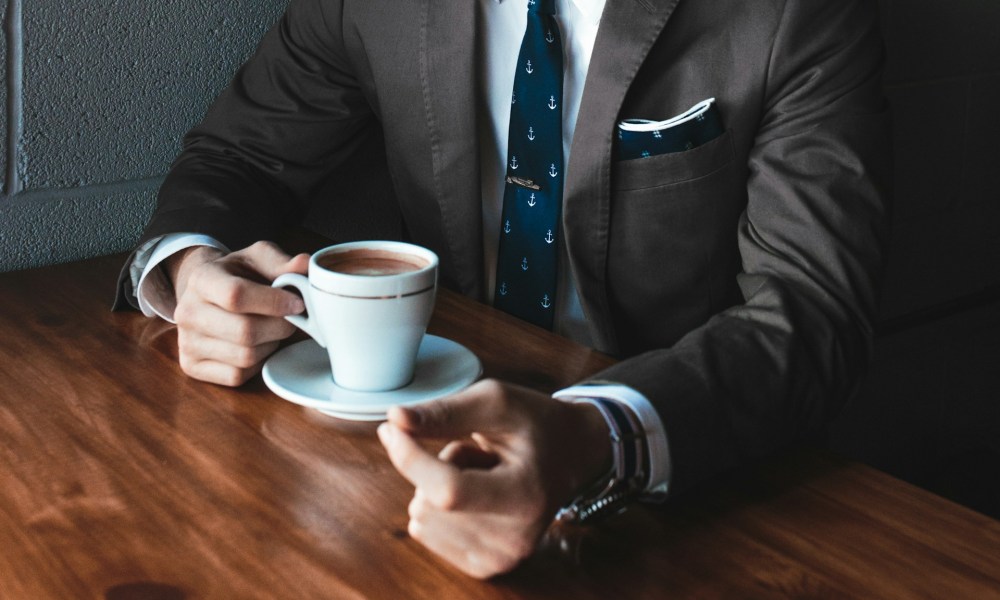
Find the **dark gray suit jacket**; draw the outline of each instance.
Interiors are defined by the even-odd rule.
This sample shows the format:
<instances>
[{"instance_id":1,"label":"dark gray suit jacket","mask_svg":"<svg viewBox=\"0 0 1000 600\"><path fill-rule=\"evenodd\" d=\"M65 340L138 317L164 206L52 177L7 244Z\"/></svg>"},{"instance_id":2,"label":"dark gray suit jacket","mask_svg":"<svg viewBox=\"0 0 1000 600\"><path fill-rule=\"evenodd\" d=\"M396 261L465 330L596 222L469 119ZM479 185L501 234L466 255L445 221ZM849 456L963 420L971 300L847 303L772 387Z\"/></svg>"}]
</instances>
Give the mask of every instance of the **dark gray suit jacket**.
<instances>
[{"instance_id":1,"label":"dark gray suit jacket","mask_svg":"<svg viewBox=\"0 0 1000 600\"><path fill-rule=\"evenodd\" d=\"M567 172L562 228L582 303L598 349L626 359L599 377L635 387L654 402L666 428L674 464L673 489L685 489L706 477L820 430L855 389L869 359L873 318L885 244L890 161L886 111L880 85L882 53L874 1L864 0L608 0L593 52ZM478 132L485 118L477 91L477 2L470 0L293 0L287 12L185 142L185 147L161 189L158 208L143 238L176 231L204 232L235 248L273 237L276 227L301 211L303 201L324 177L367 144L382 148L409 238L441 255L443 280L468 295L482 299L483 288ZM726 130L720 138L690 151L623 162L614 160L615 125L622 118L665 119L708 97L716 97ZM119 296L135 302L126 280Z\"/></svg>"}]
</instances>

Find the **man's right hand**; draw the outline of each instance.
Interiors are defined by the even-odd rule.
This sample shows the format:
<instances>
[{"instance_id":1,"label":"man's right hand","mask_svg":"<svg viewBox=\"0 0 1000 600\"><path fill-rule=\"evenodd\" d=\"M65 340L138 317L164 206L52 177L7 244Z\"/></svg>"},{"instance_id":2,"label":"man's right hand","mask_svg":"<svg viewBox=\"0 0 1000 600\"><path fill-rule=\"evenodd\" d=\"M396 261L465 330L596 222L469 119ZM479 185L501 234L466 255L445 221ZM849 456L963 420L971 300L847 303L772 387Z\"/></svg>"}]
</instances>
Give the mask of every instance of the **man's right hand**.
<instances>
[{"instance_id":1,"label":"man's right hand","mask_svg":"<svg viewBox=\"0 0 1000 600\"><path fill-rule=\"evenodd\" d=\"M307 272L309 256L303 253L292 258L271 242L259 242L247 248L227 255L214 248L202 246L188 248L167 259L164 264L175 290L177 305L174 315L178 328L179 362L183 371L192 378L229 386L241 385L260 371L266 358L277 349L280 341L290 336L296 328L282 317L303 312L304 304L298 296L288 291L271 287L270 282L281 274L292 272L303 274Z\"/></svg>"}]
</instances>

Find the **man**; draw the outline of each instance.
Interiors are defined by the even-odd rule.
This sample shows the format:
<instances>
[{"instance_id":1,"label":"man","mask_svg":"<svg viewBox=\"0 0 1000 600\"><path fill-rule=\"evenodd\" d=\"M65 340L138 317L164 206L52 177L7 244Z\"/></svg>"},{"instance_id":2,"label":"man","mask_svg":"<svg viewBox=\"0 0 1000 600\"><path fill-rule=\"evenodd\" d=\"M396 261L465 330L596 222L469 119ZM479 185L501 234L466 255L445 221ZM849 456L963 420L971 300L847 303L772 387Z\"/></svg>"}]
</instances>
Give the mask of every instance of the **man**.
<instances>
[{"instance_id":1,"label":"man","mask_svg":"<svg viewBox=\"0 0 1000 600\"><path fill-rule=\"evenodd\" d=\"M459 394L405 410L394 409L378 432L394 464L415 486L409 532L426 546L468 573L482 578L511 569L529 554L557 510L583 495L567 514L580 516L601 505L601 485L652 498L689 489L700 481L819 431L856 387L868 359L885 232L888 138L879 78L882 56L873 3L861 1L536 0L525 14L523 1L296 0L187 141L161 191L158 208L122 281L121 295L148 313L177 319L182 369L195 378L236 386L252 376L293 328L280 317L303 310L297 297L266 284L280 273L305 270L306 256L289 257L272 244L256 244L297 213L313 187L363 145L382 146L408 238L439 253L443 283L479 300L494 301L500 288L501 234L510 186L533 189L537 179L513 179L514 118L518 80L521 38L538 11L563 46L562 136L561 201L555 329L624 360L595 378L601 385L575 387L561 394L565 402L499 381L481 381ZM681 151L623 160L620 121L645 118L657 134L670 133L662 122L713 96L721 133ZM429 455L416 441L428 435L454 439L438 456Z\"/></svg>"}]
</instances>

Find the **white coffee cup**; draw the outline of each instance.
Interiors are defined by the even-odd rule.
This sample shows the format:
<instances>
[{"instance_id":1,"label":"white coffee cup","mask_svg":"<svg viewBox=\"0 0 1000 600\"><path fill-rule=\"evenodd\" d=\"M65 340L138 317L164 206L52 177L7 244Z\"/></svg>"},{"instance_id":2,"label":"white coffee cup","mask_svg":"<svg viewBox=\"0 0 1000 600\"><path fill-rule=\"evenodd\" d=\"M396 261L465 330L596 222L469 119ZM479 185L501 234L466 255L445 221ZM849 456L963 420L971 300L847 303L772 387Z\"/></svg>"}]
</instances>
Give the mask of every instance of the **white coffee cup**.
<instances>
[{"instance_id":1,"label":"white coffee cup","mask_svg":"<svg viewBox=\"0 0 1000 600\"><path fill-rule=\"evenodd\" d=\"M296 287L305 301L307 314L290 316L285 318L303 330L328 351L334 382L342 388L366 392L388 391L407 385L413 378L417 355L434 306L439 259L432 251L412 244L386 241L365 241L336 245L317 251L310 259L307 277L297 274L283 274L273 282L272 287Z\"/></svg>"}]
</instances>

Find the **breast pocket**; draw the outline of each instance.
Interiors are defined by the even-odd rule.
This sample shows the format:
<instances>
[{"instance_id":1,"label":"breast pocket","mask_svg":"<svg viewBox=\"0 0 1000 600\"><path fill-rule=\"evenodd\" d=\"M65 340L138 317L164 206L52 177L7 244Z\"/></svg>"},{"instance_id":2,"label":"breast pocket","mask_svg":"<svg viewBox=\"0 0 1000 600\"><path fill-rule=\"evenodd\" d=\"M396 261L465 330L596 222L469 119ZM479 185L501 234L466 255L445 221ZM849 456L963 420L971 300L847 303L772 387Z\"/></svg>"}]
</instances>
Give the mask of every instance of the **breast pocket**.
<instances>
[{"instance_id":1,"label":"breast pocket","mask_svg":"<svg viewBox=\"0 0 1000 600\"><path fill-rule=\"evenodd\" d=\"M619 161L615 165L615 177L612 188L616 191L626 191L647 189L691 180L706 176L724 167L733 160L735 154L732 138L731 130L727 130L718 137L705 144L686 151L656 155L650 157Z\"/></svg>"},{"instance_id":2,"label":"breast pocket","mask_svg":"<svg viewBox=\"0 0 1000 600\"><path fill-rule=\"evenodd\" d=\"M735 285L735 272L739 266L737 239L738 218L746 203L746 167L737 165L732 132L728 130L717 138L692 150L618 162L613 166L608 268L609 296L612 300L617 326L628 352L671 344L733 300L729 288Z\"/></svg>"}]
</instances>

